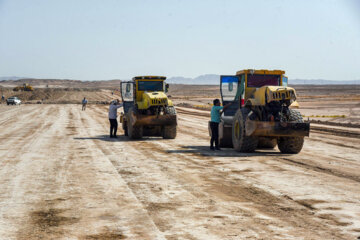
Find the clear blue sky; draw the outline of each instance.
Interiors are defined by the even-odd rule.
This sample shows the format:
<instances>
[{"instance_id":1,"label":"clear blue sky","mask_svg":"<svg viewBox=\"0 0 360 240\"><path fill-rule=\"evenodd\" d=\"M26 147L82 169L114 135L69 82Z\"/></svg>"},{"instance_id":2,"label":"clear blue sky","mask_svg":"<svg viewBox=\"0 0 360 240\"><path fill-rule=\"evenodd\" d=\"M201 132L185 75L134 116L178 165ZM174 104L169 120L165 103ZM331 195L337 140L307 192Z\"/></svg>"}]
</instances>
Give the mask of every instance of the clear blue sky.
<instances>
[{"instance_id":1,"label":"clear blue sky","mask_svg":"<svg viewBox=\"0 0 360 240\"><path fill-rule=\"evenodd\" d=\"M154 74L173 76L195 77L202 74L233 74L238 70L248 68L282 69L286 71L289 78L343 80L360 79L360 1L356 0L257 0L251 1L227 0L64 0L0 0L0 76L18 76L42 78L61 78L87 80L118 79L128 79L135 75Z\"/></svg>"}]
</instances>

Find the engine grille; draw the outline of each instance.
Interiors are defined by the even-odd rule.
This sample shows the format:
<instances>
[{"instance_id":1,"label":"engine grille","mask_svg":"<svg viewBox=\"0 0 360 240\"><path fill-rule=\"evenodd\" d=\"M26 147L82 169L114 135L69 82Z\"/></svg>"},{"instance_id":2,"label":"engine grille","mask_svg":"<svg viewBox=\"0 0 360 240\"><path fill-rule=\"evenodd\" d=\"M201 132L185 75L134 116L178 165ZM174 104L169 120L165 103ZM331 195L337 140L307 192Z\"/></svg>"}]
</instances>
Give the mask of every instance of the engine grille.
<instances>
[{"instance_id":1,"label":"engine grille","mask_svg":"<svg viewBox=\"0 0 360 240\"><path fill-rule=\"evenodd\" d=\"M275 100L290 99L294 97L295 97L294 92L292 91L276 91L278 92L273 92L272 95L272 99Z\"/></svg>"},{"instance_id":2,"label":"engine grille","mask_svg":"<svg viewBox=\"0 0 360 240\"><path fill-rule=\"evenodd\" d=\"M151 99L151 104L154 105L165 105L167 103L167 99Z\"/></svg>"}]
</instances>

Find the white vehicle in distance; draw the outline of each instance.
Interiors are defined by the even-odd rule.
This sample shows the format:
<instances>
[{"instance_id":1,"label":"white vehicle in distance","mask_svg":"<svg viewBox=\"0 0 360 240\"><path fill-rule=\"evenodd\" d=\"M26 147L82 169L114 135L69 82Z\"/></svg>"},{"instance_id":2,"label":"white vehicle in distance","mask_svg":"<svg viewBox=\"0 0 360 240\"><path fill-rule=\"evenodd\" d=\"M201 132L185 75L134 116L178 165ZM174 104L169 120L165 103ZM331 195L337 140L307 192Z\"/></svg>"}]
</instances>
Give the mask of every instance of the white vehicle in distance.
<instances>
[{"instance_id":1,"label":"white vehicle in distance","mask_svg":"<svg viewBox=\"0 0 360 240\"><path fill-rule=\"evenodd\" d=\"M19 105L21 104L21 100L17 97L9 97L8 99L7 97L6 103L7 101L7 105Z\"/></svg>"}]
</instances>

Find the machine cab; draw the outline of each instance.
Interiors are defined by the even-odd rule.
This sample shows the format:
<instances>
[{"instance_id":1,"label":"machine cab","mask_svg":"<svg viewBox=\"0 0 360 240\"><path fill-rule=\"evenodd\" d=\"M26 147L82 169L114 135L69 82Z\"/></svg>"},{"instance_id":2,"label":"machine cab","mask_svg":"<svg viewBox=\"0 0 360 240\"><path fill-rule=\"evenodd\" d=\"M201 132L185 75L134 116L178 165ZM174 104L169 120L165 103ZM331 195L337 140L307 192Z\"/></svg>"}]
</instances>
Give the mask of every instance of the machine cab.
<instances>
[{"instance_id":1,"label":"machine cab","mask_svg":"<svg viewBox=\"0 0 360 240\"><path fill-rule=\"evenodd\" d=\"M256 70L249 69L245 70L237 71L236 75L224 75L220 76L220 87L221 97L223 105L230 103L232 104L224 111L222 115L222 119L226 122L230 123L238 108L242 107L245 103L248 98L259 88L265 86L282 86L287 87L288 79L284 74L286 72L279 70Z\"/></svg>"},{"instance_id":2,"label":"machine cab","mask_svg":"<svg viewBox=\"0 0 360 240\"><path fill-rule=\"evenodd\" d=\"M167 92L168 88L168 84L165 84L166 77L162 76L137 76L132 79L132 81L129 81L121 82L120 86L122 99L124 102L129 101L141 101L141 97L143 92Z\"/></svg>"},{"instance_id":3,"label":"machine cab","mask_svg":"<svg viewBox=\"0 0 360 240\"><path fill-rule=\"evenodd\" d=\"M142 97L144 92L166 92L167 90L167 85L165 85L165 83L166 77L162 76L138 76L133 78L133 81L135 85L136 95L136 101L142 101Z\"/></svg>"},{"instance_id":4,"label":"machine cab","mask_svg":"<svg viewBox=\"0 0 360 240\"><path fill-rule=\"evenodd\" d=\"M127 113L130 108L134 106L135 102L135 85L133 81L126 81L120 83L120 88L121 96L123 103L124 112Z\"/></svg>"},{"instance_id":5,"label":"machine cab","mask_svg":"<svg viewBox=\"0 0 360 240\"><path fill-rule=\"evenodd\" d=\"M256 90L256 89L260 88L264 86L287 86L287 78L285 75L284 77L285 71L279 70L258 70L248 69L246 70L242 70L237 72L236 74L237 76L241 76L244 80L245 93L244 98L245 100L249 98Z\"/></svg>"},{"instance_id":6,"label":"machine cab","mask_svg":"<svg viewBox=\"0 0 360 240\"><path fill-rule=\"evenodd\" d=\"M223 122L227 125L231 125L233 117L243 101L244 97L244 79L241 78L241 76L226 75L222 75L221 77L220 75L220 88L221 98L223 106L228 104L231 103L231 104L228 108L223 111L221 118Z\"/></svg>"},{"instance_id":7,"label":"machine cab","mask_svg":"<svg viewBox=\"0 0 360 240\"><path fill-rule=\"evenodd\" d=\"M122 100L124 104L124 108L125 114L131 107L136 106L143 109L143 99L145 95L149 95L151 93L152 95L161 96L168 91L168 84L165 84L166 77L162 76L136 76L130 81L121 82L120 87L121 94Z\"/></svg>"},{"instance_id":8,"label":"machine cab","mask_svg":"<svg viewBox=\"0 0 360 240\"><path fill-rule=\"evenodd\" d=\"M244 86L244 83L240 76L223 75L221 76L220 77L220 86L221 98L223 105L232 104L224 111L223 115L226 116L234 116L237 110L240 106L241 99L243 99Z\"/></svg>"}]
</instances>

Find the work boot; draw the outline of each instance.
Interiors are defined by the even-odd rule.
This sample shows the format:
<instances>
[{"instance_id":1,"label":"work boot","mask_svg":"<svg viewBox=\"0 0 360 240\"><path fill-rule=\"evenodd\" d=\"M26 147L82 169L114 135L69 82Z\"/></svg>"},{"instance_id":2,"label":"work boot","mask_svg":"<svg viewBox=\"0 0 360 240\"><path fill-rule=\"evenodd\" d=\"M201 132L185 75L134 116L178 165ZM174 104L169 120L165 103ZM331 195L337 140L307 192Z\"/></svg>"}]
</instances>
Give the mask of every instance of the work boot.
<instances>
[{"instance_id":1,"label":"work boot","mask_svg":"<svg viewBox=\"0 0 360 240\"><path fill-rule=\"evenodd\" d=\"M215 147L215 150L221 151L222 150L218 147Z\"/></svg>"},{"instance_id":2,"label":"work boot","mask_svg":"<svg viewBox=\"0 0 360 240\"><path fill-rule=\"evenodd\" d=\"M212 146L210 146L210 150L214 150L213 151L216 149Z\"/></svg>"}]
</instances>

